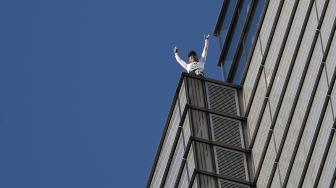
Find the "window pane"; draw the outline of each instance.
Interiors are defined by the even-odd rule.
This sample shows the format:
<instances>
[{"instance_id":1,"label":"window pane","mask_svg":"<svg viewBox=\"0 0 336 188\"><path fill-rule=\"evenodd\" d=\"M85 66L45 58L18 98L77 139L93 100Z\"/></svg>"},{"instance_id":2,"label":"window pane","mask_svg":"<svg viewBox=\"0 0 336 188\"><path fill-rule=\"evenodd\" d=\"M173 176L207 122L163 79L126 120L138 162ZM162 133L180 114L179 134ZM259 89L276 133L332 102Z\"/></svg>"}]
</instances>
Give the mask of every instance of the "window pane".
<instances>
[{"instance_id":1,"label":"window pane","mask_svg":"<svg viewBox=\"0 0 336 188\"><path fill-rule=\"evenodd\" d=\"M242 34L242 31L247 18L248 9L249 9L250 0L243 0L242 4L239 9L239 13L236 21L232 36L229 43L229 47L227 51L225 56L222 58L226 59L224 61L224 71L226 72L226 76L232 64L233 59L238 47L239 40Z\"/></svg>"},{"instance_id":2,"label":"window pane","mask_svg":"<svg viewBox=\"0 0 336 188\"><path fill-rule=\"evenodd\" d=\"M220 37L219 35L220 41L220 46L222 49L223 45L222 43L226 40L225 39L228 33L228 31L231 21L233 18L234 11L238 3L237 2L239 1L235 0L229 0L228 3L228 7L226 11L222 26L220 32Z\"/></svg>"},{"instance_id":3,"label":"window pane","mask_svg":"<svg viewBox=\"0 0 336 188\"><path fill-rule=\"evenodd\" d=\"M233 82L237 84L239 84L241 80L244 70L248 57L249 54L251 50L253 41L256 34L257 27L260 20L260 17L263 10L265 4L265 0L258 0L257 3L256 7L251 16L252 18L247 30L247 33L244 39L241 51L239 58L237 69L235 71Z\"/></svg>"}]
</instances>

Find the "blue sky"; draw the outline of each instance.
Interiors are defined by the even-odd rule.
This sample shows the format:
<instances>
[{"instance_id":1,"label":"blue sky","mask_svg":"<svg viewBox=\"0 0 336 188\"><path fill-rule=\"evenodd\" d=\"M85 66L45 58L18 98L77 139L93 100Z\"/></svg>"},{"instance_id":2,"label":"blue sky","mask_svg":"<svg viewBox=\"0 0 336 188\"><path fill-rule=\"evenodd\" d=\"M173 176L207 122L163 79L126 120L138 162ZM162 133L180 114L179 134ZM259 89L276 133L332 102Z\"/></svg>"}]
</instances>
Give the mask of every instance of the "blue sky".
<instances>
[{"instance_id":1,"label":"blue sky","mask_svg":"<svg viewBox=\"0 0 336 188\"><path fill-rule=\"evenodd\" d=\"M203 34L212 33L222 4L222 0L203 1L187 0L172 0L168 1L146 0L138 1L80 0L3 0L0 3L0 179L0 188L67 188L144 187L147 180L173 96L182 69L174 60L172 49L175 45L179 47L181 56L185 58L190 48L200 52L203 47ZM217 38L211 37L205 74L213 78L220 78L220 72L216 65L219 51Z\"/></svg>"}]
</instances>

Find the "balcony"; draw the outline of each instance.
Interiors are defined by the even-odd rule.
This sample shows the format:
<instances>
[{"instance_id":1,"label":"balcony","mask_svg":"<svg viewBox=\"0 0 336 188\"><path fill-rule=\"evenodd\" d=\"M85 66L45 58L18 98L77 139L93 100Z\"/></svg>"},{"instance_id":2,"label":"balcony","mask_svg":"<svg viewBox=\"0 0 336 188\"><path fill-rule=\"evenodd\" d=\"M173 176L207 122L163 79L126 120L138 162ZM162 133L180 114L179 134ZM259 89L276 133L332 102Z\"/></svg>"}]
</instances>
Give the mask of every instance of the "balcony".
<instances>
[{"instance_id":1,"label":"balcony","mask_svg":"<svg viewBox=\"0 0 336 188\"><path fill-rule=\"evenodd\" d=\"M239 101L240 86L201 77L193 76L183 73L178 84L158 150L147 185L147 187L184 187L211 188L232 186L231 187L247 188L251 186L248 160L249 152L246 148L244 137L245 129L244 131L245 119L240 116Z\"/></svg>"}]
</instances>

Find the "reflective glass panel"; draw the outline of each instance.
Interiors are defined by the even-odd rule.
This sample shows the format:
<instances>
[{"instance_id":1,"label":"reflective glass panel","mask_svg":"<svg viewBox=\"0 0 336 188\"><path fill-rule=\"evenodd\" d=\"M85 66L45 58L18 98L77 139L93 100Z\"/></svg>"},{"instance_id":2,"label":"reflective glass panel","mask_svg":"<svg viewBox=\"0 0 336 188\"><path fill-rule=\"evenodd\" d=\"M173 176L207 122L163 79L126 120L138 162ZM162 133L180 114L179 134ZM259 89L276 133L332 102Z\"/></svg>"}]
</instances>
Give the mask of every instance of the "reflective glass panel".
<instances>
[{"instance_id":1,"label":"reflective glass panel","mask_svg":"<svg viewBox=\"0 0 336 188\"><path fill-rule=\"evenodd\" d=\"M228 75L230 68L232 64L233 59L238 47L239 40L242 34L243 28L247 20L247 16L249 8L249 4L252 2L249 0L242 0L242 6L241 4L238 10L238 16L235 21L237 23L235 23L233 31L232 36L230 39L228 49L225 53L224 59L224 71L226 76Z\"/></svg>"},{"instance_id":2,"label":"reflective glass panel","mask_svg":"<svg viewBox=\"0 0 336 188\"><path fill-rule=\"evenodd\" d=\"M256 32L260 18L266 2L266 0L258 0L256 6L256 7L251 15L252 19L248 27L247 32L240 50L240 55L238 61L238 65L234 75L233 82L237 84L239 84L241 80L248 57L251 50L254 38L256 34Z\"/></svg>"},{"instance_id":3,"label":"reflective glass panel","mask_svg":"<svg viewBox=\"0 0 336 188\"><path fill-rule=\"evenodd\" d=\"M222 44L225 40L227 36L229 27L231 22L232 21L234 12L238 3L238 1L236 0L229 0L228 3L228 7L226 11L225 15L220 32L220 37L219 35L220 41L220 46L222 49L223 45L224 44Z\"/></svg>"}]
</instances>

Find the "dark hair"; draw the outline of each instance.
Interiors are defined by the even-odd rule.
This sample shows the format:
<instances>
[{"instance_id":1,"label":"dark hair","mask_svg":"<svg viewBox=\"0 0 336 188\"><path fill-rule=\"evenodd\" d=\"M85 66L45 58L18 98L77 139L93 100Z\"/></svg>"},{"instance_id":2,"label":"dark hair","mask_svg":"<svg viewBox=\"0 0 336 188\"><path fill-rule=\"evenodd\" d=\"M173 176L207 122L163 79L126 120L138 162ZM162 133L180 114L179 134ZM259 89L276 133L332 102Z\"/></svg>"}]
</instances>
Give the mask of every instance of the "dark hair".
<instances>
[{"instance_id":1,"label":"dark hair","mask_svg":"<svg viewBox=\"0 0 336 188\"><path fill-rule=\"evenodd\" d=\"M193 56L197 56L197 53L195 51L191 51L188 53L188 57Z\"/></svg>"},{"instance_id":2,"label":"dark hair","mask_svg":"<svg viewBox=\"0 0 336 188\"><path fill-rule=\"evenodd\" d=\"M198 57L196 52L192 50L192 52L191 50L188 54L188 58L189 57L193 56L194 57L196 61L198 61Z\"/></svg>"}]
</instances>

